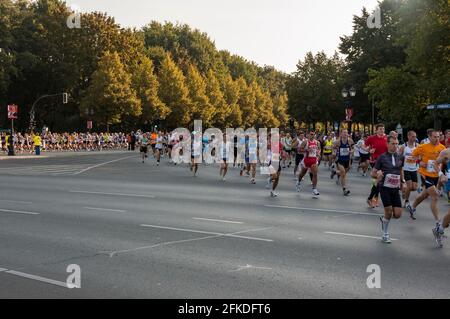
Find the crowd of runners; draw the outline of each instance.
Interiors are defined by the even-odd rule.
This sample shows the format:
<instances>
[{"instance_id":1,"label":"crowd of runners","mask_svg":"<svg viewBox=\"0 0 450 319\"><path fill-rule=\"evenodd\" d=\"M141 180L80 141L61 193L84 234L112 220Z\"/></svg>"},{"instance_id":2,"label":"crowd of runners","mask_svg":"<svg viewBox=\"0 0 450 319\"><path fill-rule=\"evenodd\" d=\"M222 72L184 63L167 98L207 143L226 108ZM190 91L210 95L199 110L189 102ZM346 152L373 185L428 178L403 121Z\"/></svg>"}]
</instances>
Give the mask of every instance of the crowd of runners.
<instances>
[{"instance_id":1,"label":"crowd of runners","mask_svg":"<svg viewBox=\"0 0 450 319\"><path fill-rule=\"evenodd\" d=\"M389 228L391 220L400 218L405 209L412 220L416 220L416 212L428 197L435 222L432 232L438 247L443 247L444 229L450 226L450 210L442 220L438 206L439 198L445 195L450 204L450 163L450 129L445 132L429 129L425 139L419 140L415 131L409 131L405 137L406 141L400 144L396 130L386 134L384 124L377 124L375 134L357 133L352 136L344 129L338 133L330 131L325 134L318 135L315 131L295 131L291 133L280 132L279 145L272 148L269 134L265 159L261 161L259 144L257 136L247 135L227 141L225 133L221 140L212 135L208 138L195 131L189 136L171 134L167 132L95 133L43 133L38 138L44 151L90 151L114 149L134 151L138 149L143 164L151 153L159 166L162 157L168 157L171 164L178 165L183 155L189 159L189 154L182 154L182 147L190 136L191 142L190 147L191 151L189 168L193 176L197 176L200 164L205 162L204 154L211 154L216 160L206 161L206 165L219 162L219 178L225 182L229 166L239 167L240 176L249 176L251 184L256 184L257 166L266 177L266 186L272 198L280 195L276 192L282 170L291 171L296 186L292 189L300 193L310 181L312 189L312 197L316 199L320 197L318 175L319 169L329 170L330 178L336 180L336 184L342 191L342 196L352 196L347 176L354 165L357 173L363 176L370 175L371 183L366 202L369 208L380 207L380 199L384 209L384 216L380 217L383 243L391 243ZM14 135L15 148L17 153L32 152L37 136L19 133ZM9 135L1 134L2 151L7 152ZM414 201L410 201L412 191L418 193ZM278 157L273 156L272 149L277 150Z\"/></svg>"},{"instance_id":2,"label":"crowd of runners","mask_svg":"<svg viewBox=\"0 0 450 319\"><path fill-rule=\"evenodd\" d=\"M353 139L345 129L339 133L331 132L318 136L315 131L288 133L281 132L278 147L280 158L273 158L269 135L268 140L266 161L260 161L257 137L249 135L228 142L224 133L221 144L215 142L215 137L206 138L194 131L191 135L191 161L189 168L193 176L197 176L203 154L210 154L204 150L211 147L210 153L220 159L219 177L225 182L229 164L239 168L240 176L249 176L251 184L255 184L258 165L267 178L266 185L272 198L280 195L276 191L282 170L291 169L296 191L301 192L309 178L312 188L312 197L318 199L320 195L318 188L318 172L320 168L329 170L331 179L336 179L336 183L342 190L342 196L350 196L351 192L347 181L347 176L352 167L356 166L356 171L363 176L371 175L371 183L366 203L371 208L377 208L382 202L384 209L384 214L380 219L382 231L382 242L391 243L389 228L391 220L400 218L404 210L408 212L411 219L416 221L416 211L425 199L429 198L431 211L435 221L432 232L438 247L443 247L444 229L450 226L450 210L442 220L438 206L438 199L445 194L450 204L450 165L446 165L450 158L450 130L443 132L429 129L425 139L419 140L415 131L408 131L405 143L400 144L397 132L393 131L386 135L384 125L380 124L376 126L376 134L353 134ZM142 134L137 140L140 148L143 163L151 150L159 166L161 155L166 154L174 165L181 162L173 159L172 149L181 150L180 146L183 141L183 136L151 134ZM411 193L418 191L418 196L410 203ZM243 159L238 150L245 150ZM213 152L219 152L217 157Z\"/></svg>"}]
</instances>

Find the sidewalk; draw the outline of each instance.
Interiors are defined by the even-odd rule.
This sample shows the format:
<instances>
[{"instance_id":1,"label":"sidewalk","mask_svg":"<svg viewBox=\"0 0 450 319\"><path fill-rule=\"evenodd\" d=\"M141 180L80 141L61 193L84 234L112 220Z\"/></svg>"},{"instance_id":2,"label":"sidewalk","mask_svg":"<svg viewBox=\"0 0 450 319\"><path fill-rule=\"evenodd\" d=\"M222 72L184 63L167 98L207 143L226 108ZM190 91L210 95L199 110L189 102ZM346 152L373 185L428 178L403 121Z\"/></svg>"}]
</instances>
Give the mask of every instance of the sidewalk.
<instances>
[{"instance_id":1,"label":"sidewalk","mask_svg":"<svg viewBox=\"0 0 450 319\"><path fill-rule=\"evenodd\" d=\"M86 151L61 151L53 152L41 151L41 155L37 156L33 154L17 154L14 156L8 156L7 153L1 152L0 155L0 160L25 159L31 159L48 158L52 157L73 156L94 155L117 154L128 154L133 153L132 151L122 150L117 150L95 151Z\"/></svg>"}]
</instances>

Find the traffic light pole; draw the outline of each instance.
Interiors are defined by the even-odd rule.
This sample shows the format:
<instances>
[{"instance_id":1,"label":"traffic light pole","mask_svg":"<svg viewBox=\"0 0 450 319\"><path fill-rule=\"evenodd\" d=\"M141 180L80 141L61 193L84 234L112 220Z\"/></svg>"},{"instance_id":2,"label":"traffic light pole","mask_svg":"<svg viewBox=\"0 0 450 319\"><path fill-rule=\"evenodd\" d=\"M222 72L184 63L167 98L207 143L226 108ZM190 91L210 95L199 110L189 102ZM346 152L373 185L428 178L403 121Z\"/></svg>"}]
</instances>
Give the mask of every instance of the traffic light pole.
<instances>
[{"instance_id":1,"label":"traffic light pole","mask_svg":"<svg viewBox=\"0 0 450 319\"><path fill-rule=\"evenodd\" d=\"M41 100L45 98L58 96L62 95L63 97L63 104L69 103L68 102L68 94L66 93L57 93L59 94L44 95L40 97L34 102L30 111L30 128L33 132L34 128L35 112L35 110L36 104Z\"/></svg>"},{"instance_id":2,"label":"traffic light pole","mask_svg":"<svg viewBox=\"0 0 450 319\"><path fill-rule=\"evenodd\" d=\"M11 119L11 132L9 140L9 147L8 156L15 156L14 145L14 119Z\"/></svg>"}]
</instances>

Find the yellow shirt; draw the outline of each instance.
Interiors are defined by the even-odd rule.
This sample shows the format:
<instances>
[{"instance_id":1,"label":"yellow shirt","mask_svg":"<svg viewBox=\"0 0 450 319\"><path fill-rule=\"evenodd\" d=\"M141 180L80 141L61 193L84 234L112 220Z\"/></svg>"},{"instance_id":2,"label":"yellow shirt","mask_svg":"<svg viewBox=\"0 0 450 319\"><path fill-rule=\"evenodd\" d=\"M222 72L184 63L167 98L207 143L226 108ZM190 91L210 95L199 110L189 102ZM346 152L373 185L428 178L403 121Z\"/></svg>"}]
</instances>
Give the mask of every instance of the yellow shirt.
<instances>
[{"instance_id":1,"label":"yellow shirt","mask_svg":"<svg viewBox=\"0 0 450 319\"><path fill-rule=\"evenodd\" d=\"M415 157L420 157L422 162L425 162L427 165L427 167L419 167L419 173L424 176L435 178L439 177L439 172L435 171L434 164L441 152L446 149L442 144L434 145L430 143L428 144L421 144L413 151L412 155Z\"/></svg>"},{"instance_id":2,"label":"yellow shirt","mask_svg":"<svg viewBox=\"0 0 450 319\"><path fill-rule=\"evenodd\" d=\"M40 136L36 135L34 137L33 135L33 140L34 146L41 146L41 140Z\"/></svg>"}]
</instances>

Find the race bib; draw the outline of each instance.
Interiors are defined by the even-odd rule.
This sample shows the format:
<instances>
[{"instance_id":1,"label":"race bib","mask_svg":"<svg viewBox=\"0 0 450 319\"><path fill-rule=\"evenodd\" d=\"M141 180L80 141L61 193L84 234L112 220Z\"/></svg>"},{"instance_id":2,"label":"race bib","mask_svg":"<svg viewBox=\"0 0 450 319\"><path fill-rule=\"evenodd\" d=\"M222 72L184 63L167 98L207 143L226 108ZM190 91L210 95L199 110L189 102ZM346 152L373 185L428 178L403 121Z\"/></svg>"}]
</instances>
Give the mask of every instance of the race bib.
<instances>
[{"instance_id":1,"label":"race bib","mask_svg":"<svg viewBox=\"0 0 450 319\"><path fill-rule=\"evenodd\" d=\"M384 187L393 188L399 188L400 186L400 175L392 174L387 174L385 178L384 185L383 185Z\"/></svg>"},{"instance_id":2,"label":"race bib","mask_svg":"<svg viewBox=\"0 0 450 319\"><path fill-rule=\"evenodd\" d=\"M311 148L310 150L309 148L308 157L317 157L317 149L315 148Z\"/></svg>"},{"instance_id":3,"label":"race bib","mask_svg":"<svg viewBox=\"0 0 450 319\"><path fill-rule=\"evenodd\" d=\"M416 161L414 157L412 156L406 156L405 161L408 164L412 165L416 165Z\"/></svg>"},{"instance_id":4,"label":"race bib","mask_svg":"<svg viewBox=\"0 0 450 319\"><path fill-rule=\"evenodd\" d=\"M348 156L350 153L350 149L348 148L340 148L340 156Z\"/></svg>"},{"instance_id":5,"label":"race bib","mask_svg":"<svg viewBox=\"0 0 450 319\"><path fill-rule=\"evenodd\" d=\"M427 164L427 172L432 173L436 173L435 166L434 167L435 161L436 160L429 160Z\"/></svg>"}]
</instances>

